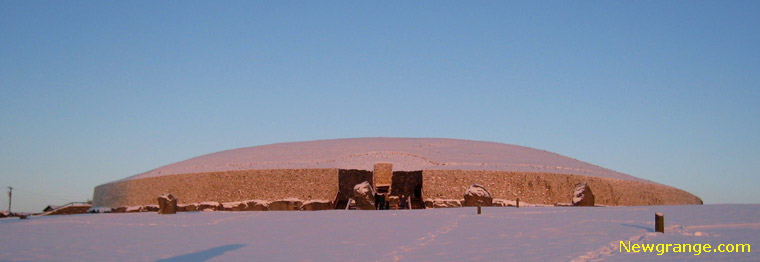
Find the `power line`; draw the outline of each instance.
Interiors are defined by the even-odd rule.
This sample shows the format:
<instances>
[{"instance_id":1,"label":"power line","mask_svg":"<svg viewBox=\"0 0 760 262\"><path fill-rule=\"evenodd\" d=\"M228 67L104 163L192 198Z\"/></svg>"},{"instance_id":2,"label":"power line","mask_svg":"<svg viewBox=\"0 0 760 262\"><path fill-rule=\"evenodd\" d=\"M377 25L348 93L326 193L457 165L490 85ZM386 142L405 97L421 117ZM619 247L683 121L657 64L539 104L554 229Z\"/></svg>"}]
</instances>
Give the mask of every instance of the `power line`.
<instances>
[{"instance_id":1,"label":"power line","mask_svg":"<svg viewBox=\"0 0 760 262\"><path fill-rule=\"evenodd\" d=\"M30 190L23 188L14 188L18 191L20 191L33 194L34 195L41 196L49 198L55 198L72 199L81 198L81 196L67 195L61 195L42 193Z\"/></svg>"},{"instance_id":2,"label":"power line","mask_svg":"<svg viewBox=\"0 0 760 262\"><path fill-rule=\"evenodd\" d=\"M8 194L9 198L8 207L8 212L11 212L12 204L12 191L17 191L17 198L19 196L28 201L47 202L47 204L52 204L69 202L80 201L85 201L82 199L90 199L84 196L80 196L51 194L42 193L31 190L25 188L21 188L8 186Z\"/></svg>"}]
</instances>

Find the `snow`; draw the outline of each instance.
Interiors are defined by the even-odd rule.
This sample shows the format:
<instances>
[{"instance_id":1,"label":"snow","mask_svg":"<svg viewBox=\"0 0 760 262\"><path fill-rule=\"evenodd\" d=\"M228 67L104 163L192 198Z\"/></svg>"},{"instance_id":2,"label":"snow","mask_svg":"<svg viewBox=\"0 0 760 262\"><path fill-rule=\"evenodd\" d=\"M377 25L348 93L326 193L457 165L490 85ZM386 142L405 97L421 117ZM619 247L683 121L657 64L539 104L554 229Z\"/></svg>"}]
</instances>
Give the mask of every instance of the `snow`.
<instances>
[{"instance_id":1,"label":"snow","mask_svg":"<svg viewBox=\"0 0 760 262\"><path fill-rule=\"evenodd\" d=\"M251 261L461 261L465 260L504 261L759 261L760 253L706 253L696 256L692 253L621 253L618 246L621 241L642 244L676 243L703 244L750 244L757 248L760 243L760 205L696 205L686 206L602 207L484 207L480 216L474 208L456 208L423 210L359 211L332 210L326 211L262 212L188 212L171 215L159 215L155 213L85 214L81 215L34 217L24 220L13 218L0 219L0 234L4 239L0 248L0 260L113 261ZM653 233L655 211L665 215L666 234Z\"/></svg>"},{"instance_id":2,"label":"snow","mask_svg":"<svg viewBox=\"0 0 760 262\"><path fill-rule=\"evenodd\" d=\"M577 203L581 201L585 196L583 193L586 187L584 186L576 186L575 190L574 191L572 201L573 203Z\"/></svg>"},{"instance_id":3,"label":"snow","mask_svg":"<svg viewBox=\"0 0 760 262\"><path fill-rule=\"evenodd\" d=\"M251 200L243 201L250 205L253 204L255 205L258 204L266 206L268 206L271 202L266 200L256 199L255 200Z\"/></svg>"},{"instance_id":4,"label":"snow","mask_svg":"<svg viewBox=\"0 0 760 262\"><path fill-rule=\"evenodd\" d=\"M465 193L465 195L473 196L486 197L490 197L490 195L485 189L482 185L476 184L474 184L469 187Z\"/></svg>"},{"instance_id":5,"label":"snow","mask_svg":"<svg viewBox=\"0 0 760 262\"><path fill-rule=\"evenodd\" d=\"M435 203L437 203L442 207L461 207L462 205L462 201L458 199L444 199L437 198L433 199L425 199L425 201L431 201Z\"/></svg>"},{"instance_id":6,"label":"snow","mask_svg":"<svg viewBox=\"0 0 760 262\"><path fill-rule=\"evenodd\" d=\"M452 139L428 138L352 138L275 144L229 150L201 156L164 166L126 179L134 179L177 174L257 169L341 168L346 169L373 170L375 162L388 162L393 164L393 169L397 171L433 170L492 170L526 172L538 172L583 175L641 181L645 180L546 151L520 146L489 142Z\"/></svg>"},{"instance_id":7,"label":"snow","mask_svg":"<svg viewBox=\"0 0 760 262\"><path fill-rule=\"evenodd\" d=\"M364 181L364 182L357 184L354 187L354 192L355 192L362 195L367 195L371 193L374 195L374 192L369 192L374 190L372 188L369 183L370 182Z\"/></svg>"},{"instance_id":8,"label":"snow","mask_svg":"<svg viewBox=\"0 0 760 262\"><path fill-rule=\"evenodd\" d=\"M497 199L493 199L493 205L496 206L500 206L504 207L509 206L516 206L516 202L515 200ZM524 204L523 206L525 206Z\"/></svg>"},{"instance_id":9,"label":"snow","mask_svg":"<svg viewBox=\"0 0 760 262\"><path fill-rule=\"evenodd\" d=\"M304 205L315 203L321 204L326 203L331 203L333 202L329 200L319 199L314 199L310 200L303 202L303 206Z\"/></svg>"},{"instance_id":10,"label":"snow","mask_svg":"<svg viewBox=\"0 0 760 262\"><path fill-rule=\"evenodd\" d=\"M226 209L235 208L233 207L238 207L245 202L241 201L238 201L236 202L228 202L222 203L222 207Z\"/></svg>"},{"instance_id":11,"label":"snow","mask_svg":"<svg viewBox=\"0 0 760 262\"><path fill-rule=\"evenodd\" d=\"M575 203L577 203L581 201L582 199L583 198L576 196L578 195L574 195L573 199L572 197L572 202Z\"/></svg>"}]
</instances>

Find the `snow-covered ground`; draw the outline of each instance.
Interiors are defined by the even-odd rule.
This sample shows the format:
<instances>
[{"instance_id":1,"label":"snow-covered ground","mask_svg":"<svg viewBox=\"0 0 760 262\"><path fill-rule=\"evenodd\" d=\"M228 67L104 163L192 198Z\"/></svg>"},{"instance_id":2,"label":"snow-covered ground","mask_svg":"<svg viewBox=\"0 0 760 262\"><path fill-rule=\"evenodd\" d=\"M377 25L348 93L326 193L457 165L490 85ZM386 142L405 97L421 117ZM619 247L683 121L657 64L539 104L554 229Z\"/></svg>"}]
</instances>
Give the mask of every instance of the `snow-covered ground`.
<instances>
[{"instance_id":1,"label":"snow-covered ground","mask_svg":"<svg viewBox=\"0 0 760 262\"><path fill-rule=\"evenodd\" d=\"M93 214L64 216L31 217L25 220L14 218L0 219L0 261L32 260L77 261L461 261L465 260L502 261L760 261L760 205L697 205L689 206L605 207L485 207L481 215L476 215L476 208L460 208L421 210L368 211L344 210L285 212L193 212L164 215L153 213ZM619 253L618 243L630 241L634 244L658 243L678 244L749 244L757 249L747 253L667 253L659 256L655 253ZM666 234L653 233L655 211L665 214Z\"/></svg>"}]
</instances>

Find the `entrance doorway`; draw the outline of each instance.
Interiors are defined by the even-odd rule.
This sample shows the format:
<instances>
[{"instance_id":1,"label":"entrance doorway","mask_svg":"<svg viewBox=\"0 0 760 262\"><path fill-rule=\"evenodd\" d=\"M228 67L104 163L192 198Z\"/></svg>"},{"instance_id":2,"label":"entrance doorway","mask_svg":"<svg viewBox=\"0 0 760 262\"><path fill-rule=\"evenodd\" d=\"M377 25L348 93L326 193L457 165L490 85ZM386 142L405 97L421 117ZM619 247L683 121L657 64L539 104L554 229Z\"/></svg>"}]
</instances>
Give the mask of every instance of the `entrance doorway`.
<instances>
[{"instance_id":1,"label":"entrance doorway","mask_svg":"<svg viewBox=\"0 0 760 262\"><path fill-rule=\"evenodd\" d=\"M373 182L373 175L371 171L359 170L351 170L339 169L338 176L338 193L334 201L335 205L335 209L346 209L349 203L349 199L354 197L354 186L361 183L366 181L372 184Z\"/></svg>"},{"instance_id":2,"label":"entrance doorway","mask_svg":"<svg viewBox=\"0 0 760 262\"><path fill-rule=\"evenodd\" d=\"M410 199L412 209L424 209L424 203L422 193L423 184L422 177L422 171L394 171L392 179L390 196L395 196L400 198L402 195Z\"/></svg>"}]
</instances>

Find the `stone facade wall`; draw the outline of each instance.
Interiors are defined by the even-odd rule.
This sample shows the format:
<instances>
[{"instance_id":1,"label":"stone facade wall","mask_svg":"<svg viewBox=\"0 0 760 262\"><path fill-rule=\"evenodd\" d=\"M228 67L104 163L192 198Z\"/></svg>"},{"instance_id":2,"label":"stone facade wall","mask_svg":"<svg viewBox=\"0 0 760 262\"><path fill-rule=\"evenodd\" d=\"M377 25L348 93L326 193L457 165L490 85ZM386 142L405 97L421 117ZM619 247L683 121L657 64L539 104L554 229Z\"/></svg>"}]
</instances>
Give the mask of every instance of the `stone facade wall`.
<instances>
[{"instance_id":1,"label":"stone facade wall","mask_svg":"<svg viewBox=\"0 0 760 262\"><path fill-rule=\"evenodd\" d=\"M159 195L170 193L177 197L180 204L200 203L209 201L223 203L256 199L271 202L291 198L307 201L334 201L339 191L348 193L343 198L353 197L353 186L364 181L373 182L372 171L328 169L278 169L274 170L253 170L183 174L113 182L95 187L92 207L122 207L155 205ZM411 172L395 172L391 194L413 192L421 171L422 193L424 199L463 199L463 194L470 185L476 183L483 185L495 199L513 200L519 198L522 203L542 204L570 203L576 182L587 182L594 192L596 205L656 205L701 204L701 199L680 189L653 183L575 175L498 171L438 170L426 170Z\"/></svg>"},{"instance_id":2,"label":"stone facade wall","mask_svg":"<svg viewBox=\"0 0 760 262\"><path fill-rule=\"evenodd\" d=\"M334 201L338 191L338 169L279 169L275 170L252 170L217 172L172 175L131 180L119 181L101 185L95 188L93 199L93 207L117 207L155 205L157 201L157 197L163 194L170 193L177 197L179 204L197 203L206 201L225 202L230 202L253 199L272 201L290 198L296 198L304 201L315 200L321 200Z\"/></svg>"},{"instance_id":3,"label":"stone facade wall","mask_svg":"<svg viewBox=\"0 0 760 262\"><path fill-rule=\"evenodd\" d=\"M494 198L512 200L519 198L521 202L551 205L557 203L571 203L575 184L582 181L587 182L594 193L596 205L622 205L626 206L645 205L663 205L702 204L702 200L686 191L663 185L652 183L576 175L498 171L440 170L423 170L423 199L463 199L463 194L471 184L477 183L483 185Z\"/></svg>"}]
</instances>

